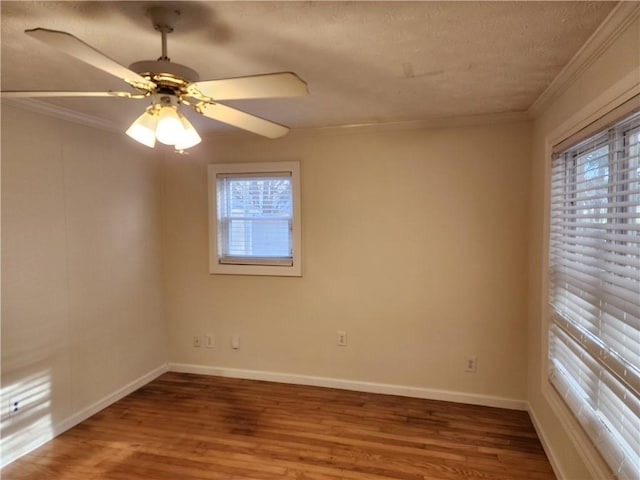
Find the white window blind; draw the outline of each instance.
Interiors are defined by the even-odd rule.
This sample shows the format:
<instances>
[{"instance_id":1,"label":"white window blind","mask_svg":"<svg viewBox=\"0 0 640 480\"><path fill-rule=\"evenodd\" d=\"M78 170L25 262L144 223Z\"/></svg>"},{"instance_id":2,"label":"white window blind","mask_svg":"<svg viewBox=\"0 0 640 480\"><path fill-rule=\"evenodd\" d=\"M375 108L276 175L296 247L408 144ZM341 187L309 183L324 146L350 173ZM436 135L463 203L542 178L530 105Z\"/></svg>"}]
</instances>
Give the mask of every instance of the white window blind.
<instances>
[{"instance_id":1,"label":"white window blind","mask_svg":"<svg viewBox=\"0 0 640 480\"><path fill-rule=\"evenodd\" d=\"M549 256L550 299L552 318L549 334L550 379L619 479L640 479L640 112L636 111L616 122L555 153L552 160Z\"/></svg>"},{"instance_id":2,"label":"white window blind","mask_svg":"<svg viewBox=\"0 0 640 480\"><path fill-rule=\"evenodd\" d=\"M291 266L293 262L293 201L291 172L270 172L268 173L241 173L217 175L218 259L220 264Z\"/></svg>"}]
</instances>

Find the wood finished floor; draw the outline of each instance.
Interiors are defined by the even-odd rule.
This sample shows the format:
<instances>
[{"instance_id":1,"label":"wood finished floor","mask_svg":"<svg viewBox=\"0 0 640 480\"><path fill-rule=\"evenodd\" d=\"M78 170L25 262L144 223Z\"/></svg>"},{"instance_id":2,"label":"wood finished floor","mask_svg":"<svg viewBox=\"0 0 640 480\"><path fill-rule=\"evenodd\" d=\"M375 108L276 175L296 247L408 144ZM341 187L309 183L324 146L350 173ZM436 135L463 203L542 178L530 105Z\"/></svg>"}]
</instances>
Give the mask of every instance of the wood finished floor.
<instances>
[{"instance_id":1,"label":"wood finished floor","mask_svg":"<svg viewBox=\"0 0 640 480\"><path fill-rule=\"evenodd\" d=\"M361 480L488 479L547 480L555 477L526 412L375 394L186 374L168 373L1 470L3 480L37 480L148 479L159 480L236 479Z\"/></svg>"}]
</instances>

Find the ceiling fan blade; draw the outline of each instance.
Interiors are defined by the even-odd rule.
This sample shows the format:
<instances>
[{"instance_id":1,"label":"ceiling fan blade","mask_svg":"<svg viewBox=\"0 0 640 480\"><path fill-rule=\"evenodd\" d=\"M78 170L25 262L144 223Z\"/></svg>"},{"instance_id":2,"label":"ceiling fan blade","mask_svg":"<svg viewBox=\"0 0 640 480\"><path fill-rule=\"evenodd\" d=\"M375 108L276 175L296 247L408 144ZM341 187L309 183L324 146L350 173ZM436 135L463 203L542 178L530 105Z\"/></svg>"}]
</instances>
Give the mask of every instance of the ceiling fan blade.
<instances>
[{"instance_id":1,"label":"ceiling fan blade","mask_svg":"<svg viewBox=\"0 0 640 480\"><path fill-rule=\"evenodd\" d=\"M285 135L289 130L289 128L281 125L218 103L208 103L200 106L199 108L202 114L207 117L269 138L277 138Z\"/></svg>"},{"instance_id":2,"label":"ceiling fan blade","mask_svg":"<svg viewBox=\"0 0 640 480\"><path fill-rule=\"evenodd\" d=\"M27 35L97 68L106 72L123 80L131 85L148 89L152 89L156 87L154 83L116 62L97 50L76 37L66 32L39 28L24 31Z\"/></svg>"},{"instance_id":3,"label":"ceiling fan blade","mask_svg":"<svg viewBox=\"0 0 640 480\"><path fill-rule=\"evenodd\" d=\"M191 84L206 96L216 100L267 98L288 97L303 96L308 94L307 84L295 74L291 72L276 73L196 82Z\"/></svg>"},{"instance_id":4,"label":"ceiling fan blade","mask_svg":"<svg viewBox=\"0 0 640 480\"><path fill-rule=\"evenodd\" d=\"M134 94L127 92L114 92L110 91L106 92L89 92L67 91L0 91L0 97L7 98L28 98L51 97L111 97L142 98L146 97L143 95Z\"/></svg>"}]
</instances>

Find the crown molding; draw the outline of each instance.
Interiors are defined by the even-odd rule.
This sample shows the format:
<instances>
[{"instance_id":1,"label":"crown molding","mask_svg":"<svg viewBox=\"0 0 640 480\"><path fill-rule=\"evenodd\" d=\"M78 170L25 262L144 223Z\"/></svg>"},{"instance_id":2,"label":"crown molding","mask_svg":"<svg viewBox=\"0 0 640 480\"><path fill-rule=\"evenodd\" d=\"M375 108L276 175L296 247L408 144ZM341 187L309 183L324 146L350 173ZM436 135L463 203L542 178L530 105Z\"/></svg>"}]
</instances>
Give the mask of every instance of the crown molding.
<instances>
[{"instance_id":1,"label":"crown molding","mask_svg":"<svg viewBox=\"0 0 640 480\"><path fill-rule=\"evenodd\" d=\"M359 134L417 130L425 130L443 128L457 128L461 127L523 122L531 120L529 114L523 110L518 112L507 112L487 114L445 117L440 117L426 120L404 121L373 123L349 124L315 127L302 127L292 128L285 138L294 137L298 138L308 136ZM238 130L234 131L210 132L205 136L212 139L221 138L255 138L255 136L245 131Z\"/></svg>"},{"instance_id":2,"label":"crown molding","mask_svg":"<svg viewBox=\"0 0 640 480\"><path fill-rule=\"evenodd\" d=\"M531 120L528 112L521 111L517 112L504 112L488 114L454 116L450 117L441 117L425 120L386 122L336 125L332 126L292 128L289 135L299 136L318 135L333 135L357 133L378 133L395 131L422 130L441 128L451 128L520 122ZM3 100L23 109L90 127L118 133L122 133L122 127L111 121L88 114L77 112L68 108L32 98L7 98ZM203 138L226 138L241 137L253 134L240 130L233 131L209 132L202 133Z\"/></svg>"},{"instance_id":3,"label":"crown molding","mask_svg":"<svg viewBox=\"0 0 640 480\"><path fill-rule=\"evenodd\" d=\"M59 105L55 105L44 101L31 98L7 98L2 100L8 102L18 107L37 113L75 123L94 128L120 133L122 133L122 128L113 122L91 115L78 112Z\"/></svg>"},{"instance_id":4,"label":"crown molding","mask_svg":"<svg viewBox=\"0 0 640 480\"><path fill-rule=\"evenodd\" d=\"M321 127L303 128L293 130L292 133L297 134L312 133L310 134L327 133L333 134L340 133L352 133L361 132L366 133L373 132L373 133L394 131L417 130L421 130L443 128L453 128L471 126L478 126L505 123L510 123L526 121L530 120L529 113L522 111L516 112L507 112L473 115L464 115L448 117L440 117L422 120L375 123L351 124Z\"/></svg>"},{"instance_id":5,"label":"crown molding","mask_svg":"<svg viewBox=\"0 0 640 480\"><path fill-rule=\"evenodd\" d=\"M640 2L632 1L621 1L612 11L586 42L561 71L547 88L528 109L528 113L531 118L536 118L544 111L582 75L640 15Z\"/></svg>"}]
</instances>

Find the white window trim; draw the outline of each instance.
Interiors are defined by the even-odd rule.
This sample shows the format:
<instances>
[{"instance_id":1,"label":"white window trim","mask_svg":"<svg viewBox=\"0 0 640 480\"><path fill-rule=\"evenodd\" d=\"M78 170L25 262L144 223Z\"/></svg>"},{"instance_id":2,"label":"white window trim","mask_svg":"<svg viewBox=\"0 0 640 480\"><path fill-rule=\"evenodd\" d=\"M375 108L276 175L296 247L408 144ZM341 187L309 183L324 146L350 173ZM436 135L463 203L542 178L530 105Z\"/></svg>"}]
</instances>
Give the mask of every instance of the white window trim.
<instances>
[{"instance_id":1,"label":"white window trim","mask_svg":"<svg viewBox=\"0 0 640 480\"><path fill-rule=\"evenodd\" d=\"M268 163L232 163L208 164L209 206L209 273L214 274L256 275L271 276L302 276L301 225L300 184L300 167L299 162L272 162ZM293 210L293 261L291 266L254 265L250 264L223 264L218 261L218 232L217 197L217 175L222 174L248 174L273 173L275 172L291 172L292 182Z\"/></svg>"},{"instance_id":2,"label":"white window trim","mask_svg":"<svg viewBox=\"0 0 640 480\"><path fill-rule=\"evenodd\" d=\"M540 237L542 257L538 265L541 281L540 285L539 310L544 318L539 325L539 333L541 341L541 347L538 353L538 361L541 366L538 379L543 397L551 408L563 429L573 443L578 453L595 478L614 479L614 475L580 425L569 408L549 381L547 364L548 354L548 332L551 321L551 308L549 304L549 279L547 266L549 261L548 245L550 232L550 192L551 162L547 161L544 168L544 212L542 220L543 233ZM563 122L552 129L545 138L545 159L552 159L553 147L599 119L640 93L640 84L638 80L639 68L628 74ZM562 478L566 477L561 464L557 462L556 453L551 449L552 445L545 441L545 447L556 472Z\"/></svg>"}]
</instances>

